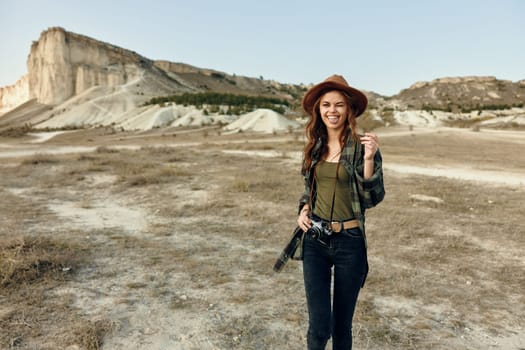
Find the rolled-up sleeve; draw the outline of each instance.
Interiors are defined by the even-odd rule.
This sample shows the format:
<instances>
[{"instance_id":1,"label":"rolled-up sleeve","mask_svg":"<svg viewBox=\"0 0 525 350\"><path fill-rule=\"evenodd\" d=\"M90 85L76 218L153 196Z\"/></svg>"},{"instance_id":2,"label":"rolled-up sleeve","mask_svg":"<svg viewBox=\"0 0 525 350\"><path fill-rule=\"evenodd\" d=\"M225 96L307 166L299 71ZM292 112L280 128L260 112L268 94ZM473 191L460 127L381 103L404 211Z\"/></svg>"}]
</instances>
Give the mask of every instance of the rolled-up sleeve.
<instances>
[{"instance_id":1,"label":"rolled-up sleeve","mask_svg":"<svg viewBox=\"0 0 525 350\"><path fill-rule=\"evenodd\" d=\"M304 179L304 190L299 199L299 205L298 212L299 214L301 210L305 204L309 203L310 189L310 187L308 183L308 176L305 176Z\"/></svg>"},{"instance_id":2,"label":"rolled-up sleeve","mask_svg":"<svg viewBox=\"0 0 525 350\"><path fill-rule=\"evenodd\" d=\"M363 178L364 164L359 164L356 169L355 173L357 181L357 185L361 204L364 209L371 208L377 205L384 199L385 191L383 179L382 158L380 151L378 150L375 155L374 160L374 173L370 178L366 179Z\"/></svg>"}]
</instances>

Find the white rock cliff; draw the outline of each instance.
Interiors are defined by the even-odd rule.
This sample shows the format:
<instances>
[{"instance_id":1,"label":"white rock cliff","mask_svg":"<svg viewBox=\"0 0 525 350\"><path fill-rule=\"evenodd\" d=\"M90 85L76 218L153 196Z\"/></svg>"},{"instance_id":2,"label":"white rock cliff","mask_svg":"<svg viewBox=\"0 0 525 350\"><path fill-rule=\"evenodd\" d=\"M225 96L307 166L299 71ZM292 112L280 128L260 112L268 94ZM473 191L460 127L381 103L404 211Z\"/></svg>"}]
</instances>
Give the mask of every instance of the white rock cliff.
<instances>
[{"instance_id":1,"label":"white rock cliff","mask_svg":"<svg viewBox=\"0 0 525 350\"><path fill-rule=\"evenodd\" d=\"M108 87L117 86L135 80L140 73L140 66L152 66L153 62L131 51L81 35L69 32L59 27L53 27L41 33L39 40L33 42L27 61L28 73L13 85L0 88L0 115L31 99L43 104L56 105L94 86Z\"/></svg>"},{"instance_id":2,"label":"white rock cliff","mask_svg":"<svg viewBox=\"0 0 525 350\"><path fill-rule=\"evenodd\" d=\"M64 29L55 27L49 29L41 34L40 39L32 44L30 53L27 62L28 69L30 98L36 98L39 103L54 105L62 102L71 97L80 93L93 86L109 87L124 84L136 78L137 71L136 64L152 64L149 60L133 52L77 34L65 31Z\"/></svg>"}]
</instances>

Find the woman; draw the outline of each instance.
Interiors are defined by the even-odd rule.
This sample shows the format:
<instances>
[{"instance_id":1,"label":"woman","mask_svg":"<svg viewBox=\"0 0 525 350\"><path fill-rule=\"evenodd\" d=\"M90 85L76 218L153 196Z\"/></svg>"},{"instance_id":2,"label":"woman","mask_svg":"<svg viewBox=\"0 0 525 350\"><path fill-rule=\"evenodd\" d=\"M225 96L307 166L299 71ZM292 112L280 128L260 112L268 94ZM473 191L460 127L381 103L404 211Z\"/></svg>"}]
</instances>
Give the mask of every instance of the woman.
<instances>
[{"instance_id":1,"label":"woman","mask_svg":"<svg viewBox=\"0 0 525 350\"><path fill-rule=\"evenodd\" d=\"M304 150L304 159L302 171L305 181L305 190L300 200L298 224L305 233L304 238L303 272L309 317L309 324L307 336L308 349L324 349L328 339L332 336L333 349L352 349L352 319L359 291L363 285L368 271L365 230L365 209L373 207L384 198L384 192L381 155L378 149L378 137L370 132L359 137L356 130L356 120L367 108L367 98L362 92L350 86L342 76L333 75L307 91L302 101L303 110L311 117L306 125L307 143ZM331 286L332 266L334 279L333 294L333 305L331 298Z\"/></svg>"}]
</instances>

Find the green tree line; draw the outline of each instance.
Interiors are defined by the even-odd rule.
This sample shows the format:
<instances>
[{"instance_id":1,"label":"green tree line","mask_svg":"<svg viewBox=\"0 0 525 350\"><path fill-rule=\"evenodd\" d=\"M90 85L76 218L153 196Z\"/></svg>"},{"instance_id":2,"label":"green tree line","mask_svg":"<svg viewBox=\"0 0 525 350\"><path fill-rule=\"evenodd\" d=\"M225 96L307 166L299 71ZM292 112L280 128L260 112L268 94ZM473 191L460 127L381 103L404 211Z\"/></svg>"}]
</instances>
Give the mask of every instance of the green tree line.
<instances>
[{"instance_id":1,"label":"green tree line","mask_svg":"<svg viewBox=\"0 0 525 350\"><path fill-rule=\"evenodd\" d=\"M170 102L178 104L200 106L204 105L215 106L228 106L228 110L234 110L238 113L250 111L260 108L268 108L280 113L284 113L285 107L289 107L289 103L287 100L275 98L258 96L237 95L233 94L225 93L203 92L205 93L186 93L179 95L175 95L152 98L143 105L150 105L157 104L162 105Z\"/></svg>"},{"instance_id":2,"label":"green tree line","mask_svg":"<svg viewBox=\"0 0 525 350\"><path fill-rule=\"evenodd\" d=\"M453 108L455 107L463 113L468 113L473 111L490 110L502 110L509 109L513 107L523 108L524 104L523 103L503 104L481 104L471 105L467 104L463 105L451 103L449 103L446 107L434 106L426 104L422 105L421 109L428 111L436 110L448 112L452 112Z\"/></svg>"}]
</instances>

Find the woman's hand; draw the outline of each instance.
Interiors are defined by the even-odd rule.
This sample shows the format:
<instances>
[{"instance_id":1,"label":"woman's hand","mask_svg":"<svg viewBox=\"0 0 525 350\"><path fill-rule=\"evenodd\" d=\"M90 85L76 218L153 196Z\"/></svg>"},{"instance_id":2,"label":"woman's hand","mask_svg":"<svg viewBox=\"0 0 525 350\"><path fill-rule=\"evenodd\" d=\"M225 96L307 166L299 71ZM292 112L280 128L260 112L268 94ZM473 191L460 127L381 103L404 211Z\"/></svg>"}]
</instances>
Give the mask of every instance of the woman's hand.
<instances>
[{"instance_id":1,"label":"woman's hand","mask_svg":"<svg viewBox=\"0 0 525 350\"><path fill-rule=\"evenodd\" d=\"M376 153L379 147L379 144L377 135L373 133L365 133L360 139L361 143L364 147L364 160L373 160Z\"/></svg>"},{"instance_id":2,"label":"woman's hand","mask_svg":"<svg viewBox=\"0 0 525 350\"><path fill-rule=\"evenodd\" d=\"M297 222L300 228L305 232L311 227L311 221L309 217L310 209L308 205L305 205L301 210L297 220Z\"/></svg>"}]
</instances>

